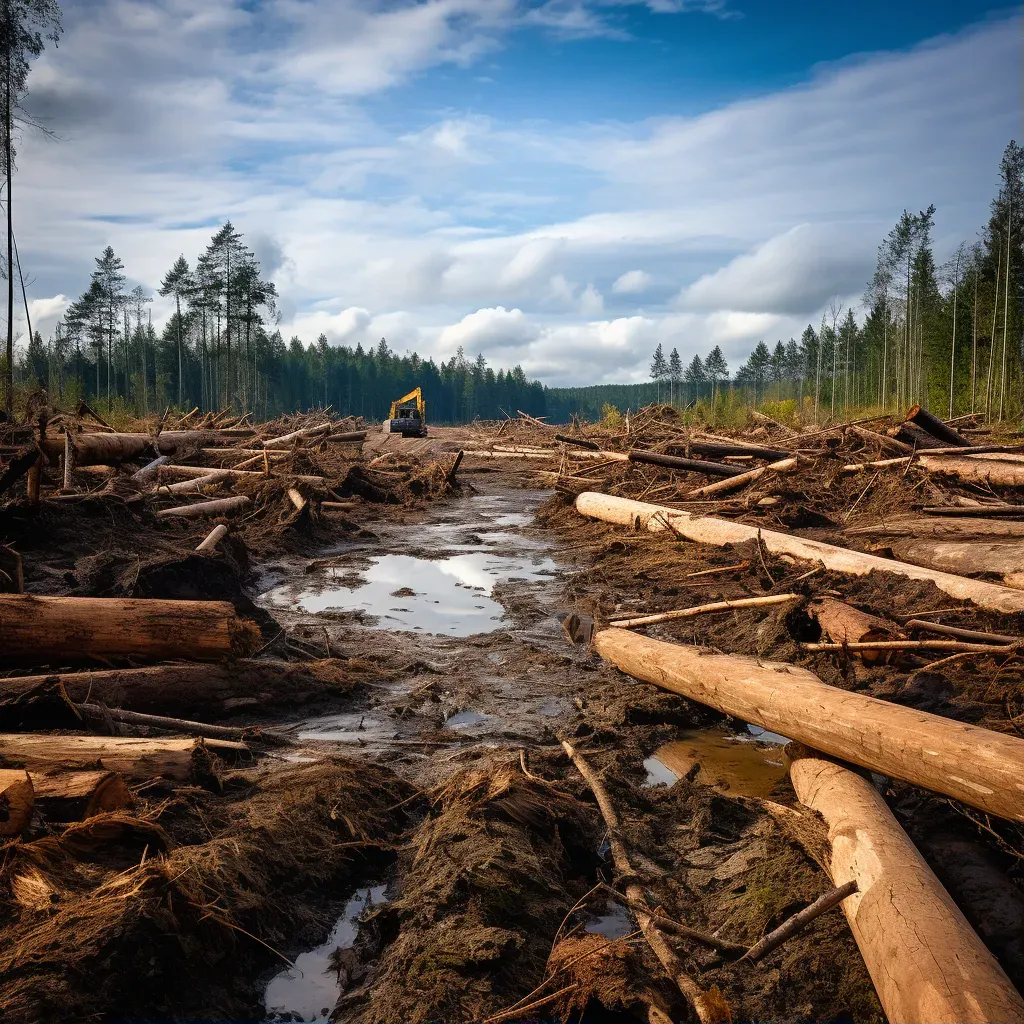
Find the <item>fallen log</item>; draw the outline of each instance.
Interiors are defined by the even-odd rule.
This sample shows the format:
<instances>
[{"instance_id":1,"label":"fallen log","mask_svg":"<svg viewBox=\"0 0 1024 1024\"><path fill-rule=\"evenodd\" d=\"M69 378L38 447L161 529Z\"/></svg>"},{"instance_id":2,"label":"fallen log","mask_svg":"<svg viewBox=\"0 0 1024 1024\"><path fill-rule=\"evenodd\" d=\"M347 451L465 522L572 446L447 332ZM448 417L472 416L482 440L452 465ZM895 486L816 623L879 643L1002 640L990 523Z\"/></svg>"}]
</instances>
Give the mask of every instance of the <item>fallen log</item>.
<instances>
[{"instance_id":1,"label":"fallen log","mask_svg":"<svg viewBox=\"0 0 1024 1024\"><path fill-rule=\"evenodd\" d=\"M912 454L914 450L913 446L897 439L856 425L852 424L845 428L845 433L852 434L861 440L878 446L884 450L894 451L899 454Z\"/></svg>"},{"instance_id":2,"label":"fallen log","mask_svg":"<svg viewBox=\"0 0 1024 1024\"><path fill-rule=\"evenodd\" d=\"M254 625L238 618L232 605L228 602L114 598L52 597L0 594L0 650L7 659L39 663L66 664L122 657L137 657L149 659L184 658L195 660L216 660L251 652L260 636Z\"/></svg>"},{"instance_id":3,"label":"fallen log","mask_svg":"<svg viewBox=\"0 0 1024 1024\"><path fill-rule=\"evenodd\" d=\"M904 624L904 628L908 631L930 632L963 640L998 645L1010 645L1024 641L1024 637L992 633L941 624L919 619L910 619Z\"/></svg>"},{"instance_id":4,"label":"fallen log","mask_svg":"<svg viewBox=\"0 0 1024 1024\"><path fill-rule=\"evenodd\" d=\"M960 541L903 539L895 541L888 545L895 556L903 561L947 573L987 573L1001 576L1008 585L1024 572L1024 541L1001 543L993 541Z\"/></svg>"},{"instance_id":5,"label":"fallen log","mask_svg":"<svg viewBox=\"0 0 1024 1024\"><path fill-rule=\"evenodd\" d=\"M807 612L818 622L823 634L839 644L859 643L867 641L897 638L901 636L900 629L887 620L862 611L830 597L810 602ZM885 661L884 655L879 652L862 650L860 660L869 665Z\"/></svg>"},{"instance_id":6,"label":"fallen log","mask_svg":"<svg viewBox=\"0 0 1024 1024\"><path fill-rule=\"evenodd\" d=\"M263 449L271 449L284 447L297 440L308 439L324 434L329 434L333 428L330 422L319 426L300 429L274 438L263 440L262 445Z\"/></svg>"},{"instance_id":7,"label":"fallen log","mask_svg":"<svg viewBox=\"0 0 1024 1024\"><path fill-rule=\"evenodd\" d=\"M100 813L120 810L130 805L132 797L123 777L116 772L105 770L82 770L31 774L37 804L47 820L61 822L80 821Z\"/></svg>"},{"instance_id":8,"label":"fallen log","mask_svg":"<svg viewBox=\"0 0 1024 1024\"><path fill-rule=\"evenodd\" d=\"M809 652L891 652L914 651L940 651L950 653L966 653L1008 655L1017 653L1013 647L935 639L923 640L875 640L859 642L835 643L802 643L802 649Z\"/></svg>"},{"instance_id":9,"label":"fallen log","mask_svg":"<svg viewBox=\"0 0 1024 1024\"><path fill-rule=\"evenodd\" d=\"M161 467L167 465L170 461L170 455L161 455L154 459L132 475L130 479L134 482L139 483L143 483L147 482L154 476ZM65 437L70 437L70 435L65 435Z\"/></svg>"},{"instance_id":10,"label":"fallen log","mask_svg":"<svg viewBox=\"0 0 1024 1024\"><path fill-rule=\"evenodd\" d=\"M562 747L593 792L600 812L608 829L610 846L616 873L627 880L624 887L626 896L634 910L638 925L654 954L694 1011L701 1024L731 1021L729 1009L717 986L707 992L691 977L647 910L647 898L642 885L637 880L629 860L627 850L622 838L619 818L601 779L569 742L562 740Z\"/></svg>"},{"instance_id":11,"label":"fallen log","mask_svg":"<svg viewBox=\"0 0 1024 1024\"><path fill-rule=\"evenodd\" d=\"M597 631L592 642L597 653L627 674L676 693L861 766L946 795L1011 820L1024 821L1024 788L1020 784L1020 767L1024 753L1024 740L829 686L809 670L786 664L733 655L707 654L695 646L669 643L620 629Z\"/></svg>"},{"instance_id":12,"label":"fallen log","mask_svg":"<svg viewBox=\"0 0 1024 1024\"><path fill-rule=\"evenodd\" d=\"M7 491L20 477L26 474L36 463L40 454L40 450L36 445L32 445L12 458L0 476L0 495Z\"/></svg>"},{"instance_id":13,"label":"fallen log","mask_svg":"<svg viewBox=\"0 0 1024 1024\"><path fill-rule=\"evenodd\" d=\"M955 505L929 506L923 507L920 511L927 515L947 517L976 517L981 516L985 518L1006 516L1011 517L1024 517L1024 505L1004 503L993 503L987 504L977 503L968 505Z\"/></svg>"},{"instance_id":14,"label":"fallen log","mask_svg":"<svg viewBox=\"0 0 1024 1024\"><path fill-rule=\"evenodd\" d=\"M686 608L628 618L613 619L608 623L612 627L626 629L655 624L663 622L695 617L700 615L753 607L761 607L790 602L797 599L797 594L782 594L732 600L727 600Z\"/></svg>"},{"instance_id":15,"label":"fallen log","mask_svg":"<svg viewBox=\"0 0 1024 1024\"><path fill-rule=\"evenodd\" d=\"M600 445L590 440L580 438L576 438L561 434L555 434L555 440L570 445L594 451L600 451Z\"/></svg>"},{"instance_id":16,"label":"fallen log","mask_svg":"<svg viewBox=\"0 0 1024 1024\"><path fill-rule=\"evenodd\" d=\"M188 478L171 484L160 483L153 493L167 494L190 493L201 493L205 487L218 485L226 480L233 479L232 473L227 470L208 469L204 474L190 474Z\"/></svg>"},{"instance_id":17,"label":"fallen log","mask_svg":"<svg viewBox=\"0 0 1024 1024\"><path fill-rule=\"evenodd\" d=\"M228 532L228 527L224 524L217 524L213 529L196 548L196 552L211 552L215 550L219 543Z\"/></svg>"},{"instance_id":18,"label":"fallen log","mask_svg":"<svg viewBox=\"0 0 1024 1024\"><path fill-rule=\"evenodd\" d=\"M54 726L67 720L57 715L70 712L67 702L80 703L95 701L112 708L119 707L180 718L199 716L221 718L246 708L258 710L313 706L348 692L354 684L346 661L328 660L295 663L241 659L233 662L163 664L131 669L110 669L0 678L0 726L9 729Z\"/></svg>"},{"instance_id":19,"label":"fallen log","mask_svg":"<svg viewBox=\"0 0 1024 1024\"><path fill-rule=\"evenodd\" d=\"M912 422L938 440L952 446L969 447L972 443L947 424L919 405L914 405L909 410L906 417L907 421Z\"/></svg>"},{"instance_id":20,"label":"fallen log","mask_svg":"<svg viewBox=\"0 0 1024 1024\"><path fill-rule=\"evenodd\" d=\"M759 540L768 551L822 564L827 569L859 576L875 571L894 573L908 578L931 581L942 591L960 600L969 600L988 610L1011 613L1024 611L1024 595L1010 588L855 551L833 545L708 516L698 516L672 507L640 502L594 492L585 492L576 497L576 508L584 516L652 532L668 531L689 540L719 546Z\"/></svg>"},{"instance_id":21,"label":"fallen log","mask_svg":"<svg viewBox=\"0 0 1024 1024\"><path fill-rule=\"evenodd\" d=\"M915 465L935 475L950 478L958 482L993 487L1024 488L1024 465L989 459L951 456L929 453L913 459ZM907 465L911 457L898 458L843 466L843 472L861 472L874 468L888 468Z\"/></svg>"},{"instance_id":22,"label":"fallen log","mask_svg":"<svg viewBox=\"0 0 1024 1024\"><path fill-rule=\"evenodd\" d=\"M723 463L672 456L636 449L632 449L628 454L628 461L636 463L649 464L680 471L697 472L715 476L734 477L745 473L742 469L736 466Z\"/></svg>"},{"instance_id":23,"label":"fallen log","mask_svg":"<svg viewBox=\"0 0 1024 1024\"><path fill-rule=\"evenodd\" d=\"M791 778L800 802L820 814L828 829L829 854L825 865L835 885L856 881L859 891L843 900L842 907L890 1024L929 1022L952 1024L1024 1021L1024 1002L893 816L886 803L866 779L839 765L812 755L792 761Z\"/></svg>"},{"instance_id":24,"label":"fallen log","mask_svg":"<svg viewBox=\"0 0 1024 1024\"><path fill-rule=\"evenodd\" d=\"M342 433L330 434L323 439L328 443L355 443L364 441L367 435L367 431L352 431Z\"/></svg>"},{"instance_id":25,"label":"fallen log","mask_svg":"<svg viewBox=\"0 0 1024 1024\"><path fill-rule=\"evenodd\" d=\"M984 518L964 516L946 519L940 518L923 518L895 519L876 524L845 529L844 533L849 536L922 538L927 537L961 538L989 536L1024 537L1024 522L1001 520L992 521Z\"/></svg>"},{"instance_id":26,"label":"fallen log","mask_svg":"<svg viewBox=\"0 0 1024 1024\"><path fill-rule=\"evenodd\" d=\"M201 722L109 708L95 704L80 704L75 706L77 711L85 718L102 723L106 722L107 718L115 722L159 729L163 731L178 732L195 737L229 740L240 742L244 739L245 731L242 727L213 725Z\"/></svg>"},{"instance_id":27,"label":"fallen log","mask_svg":"<svg viewBox=\"0 0 1024 1024\"><path fill-rule=\"evenodd\" d=\"M184 506L177 506L156 511L155 516L162 518L173 516L191 518L212 515L220 515L246 507L251 504L251 499L243 494Z\"/></svg>"},{"instance_id":28,"label":"fallen log","mask_svg":"<svg viewBox=\"0 0 1024 1024\"><path fill-rule=\"evenodd\" d=\"M0 769L0 837L8 838L22 833L28 826L31 820L34 806L34 793L32 781L24 769Z\"/></svg>"},{"instance_id":29,"label":"fallen log","mask_svg":"<svg viewBox=\"0 0 1024 1024\"><path fill-rule=\"evenodd\" d=\"M795 456L716 482L693 490L684 495L688 500L728 492L743 487L769 473L785 473L794 470L798 464L798 460Z\"/></svg>"},{"instance_id":30,"label":"fallen log","mask_svg":"<svg viewBox=\"0 0 1024 1024\"><path fill-rule=\"evenodd\" d=\"M147 779L158 777L182 781L192 779L194 758L206 751L236 754L248 752L244 744L221 740L206 741L189 739L82 736L74 735L51 736L40 734L0 734L0 756L10 762L20 762L30 773L48 773L57 769L94 768L98 765L132 779Z\"/></svg>"},{"instance_id":31,"label":"fallen log","mask_svg":"<svg viewBox=\"0 0 1024 1024\"><path fill-rule=\"evenodd\" d=\"M787 436L791 437L796 436L798 432L776 420L751 408L749 411L749 416L752 421L762 426L771 427L780 430Z\"/></svg>"},{"instance_id":32,"label":"fallen log","mask_svg":"<svg viewBox=\"0 0 1024 1024\"><path fill-rule=\"evenodd\" d=\"M740 441L708 440L697 438L688 441L686 445L691 453L718 458L727 457L748 457L773 462L788 458L792 454L788 450L778 449L757 445Z\"/></svg>"}]
</instances>

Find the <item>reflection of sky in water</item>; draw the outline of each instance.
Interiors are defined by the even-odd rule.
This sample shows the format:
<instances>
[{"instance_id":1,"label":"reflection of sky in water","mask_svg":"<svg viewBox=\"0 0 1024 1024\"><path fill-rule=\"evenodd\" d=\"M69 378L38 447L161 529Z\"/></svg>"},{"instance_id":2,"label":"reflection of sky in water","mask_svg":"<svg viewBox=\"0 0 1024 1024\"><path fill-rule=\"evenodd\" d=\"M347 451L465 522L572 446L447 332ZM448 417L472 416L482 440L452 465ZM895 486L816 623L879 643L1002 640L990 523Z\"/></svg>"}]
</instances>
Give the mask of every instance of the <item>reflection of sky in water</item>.
<instances>
[{"instance_id":1,"label":"reflection of sky in water","mask_svg":"<svg viewBox=\"0 0 1024 1024\"><path fill-rule=\"evenodd\" d=\"M370 628L407 630L458 636L467 636L499 629L504 621L504 608L489 596L497 583L513 579L536 580L556 570L556 564L549 558L505 558L478 551L438 560L428 560L405 555L385 555L374 558L368 568L362 571L343 566L327 567L325 576L316 584L302 588L287 585L276 588L263 595L263 601L274 607L296 608L307 613L317 613L325 610L362 611L379 618ZM338 577L350 577L354 573L366 582L355 587L331 585ZM394 597L392 592L406 587L414 591L414 596Z\"/></svg>"},{"instance_id":2,"label":"reflection of sky in water","mask_svg":"<svg viewBox=\"0 0 1024 1024\"><path fill-rule=\"evenodd\" d=\"M329 956L338 948L349 948L354 944L358 930L358 919L370 901L376 906L385 901L385 886L379 886L372 889L360 889L348 903L342 915L325 943L310 951L300 954L295 960L295 967L282 971L271 980L265 992L264 1005L268 1015L268 1021L297 1019L308 1022L326 1022L341 993L336 973L329 967Z\"/></svg>"}]
</instances>

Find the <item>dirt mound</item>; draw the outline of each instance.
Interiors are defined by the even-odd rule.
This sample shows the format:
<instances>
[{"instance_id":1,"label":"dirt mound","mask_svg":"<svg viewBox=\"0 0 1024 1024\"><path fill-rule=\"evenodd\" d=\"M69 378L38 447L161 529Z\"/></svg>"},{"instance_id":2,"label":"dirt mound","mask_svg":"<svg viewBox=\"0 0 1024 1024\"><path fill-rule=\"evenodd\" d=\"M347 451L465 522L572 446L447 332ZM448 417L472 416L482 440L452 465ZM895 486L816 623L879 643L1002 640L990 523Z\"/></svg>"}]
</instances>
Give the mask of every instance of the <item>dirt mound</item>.
<instances>
[{"instance_id":1,"label":"dirt mound","mask_svg":"<svg viewBox=\"0 0 1024 1024\"><path fill-rule=\"evenodd\" d=\"M400 897L377 914L377 931L387 942L368 984L344 997L335 1012L336 1018L374 1024L477 1021L519 998L541 977L555 933L567 910L591 883L585 881L593 867L597 838L592 821L581 804L555 787L525 776L517 763L505 753L456 774L434 796L427 819L418 829L402 868Z\"/></svg>"},{"instance_id":2,"label":"dirt mound","mask_svg":"<svg viewBox=\"0 0 1024 1024\"><path fill-rule=\"evenodd\" d=\"M5 913L0 960L0 1019L27 1022L95 1018L143 1021L248 1018L260 1015L255 978L282 955L274 952L327 932L325 905L352 887L362 866L395 839L404 820L394 807L411 796L410 788L382 767L340 760L262 773L251 786L224 798L187 790L137 816L105 813L52 837L7 846L0 881L0 895Z\"/></svg>"}]
</instances>

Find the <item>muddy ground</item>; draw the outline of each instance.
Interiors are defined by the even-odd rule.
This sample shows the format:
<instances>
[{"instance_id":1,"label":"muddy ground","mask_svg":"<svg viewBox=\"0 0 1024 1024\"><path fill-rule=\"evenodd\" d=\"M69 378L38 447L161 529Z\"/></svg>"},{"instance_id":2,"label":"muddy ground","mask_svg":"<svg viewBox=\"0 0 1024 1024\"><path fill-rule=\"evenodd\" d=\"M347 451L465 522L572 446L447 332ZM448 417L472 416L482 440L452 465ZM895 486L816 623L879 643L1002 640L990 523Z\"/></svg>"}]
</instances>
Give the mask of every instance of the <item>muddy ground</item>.
<instances>
[{"instance_id":1,"label":"muddy ground","mask_svg":"<svg viewBox=\"0 0 1024 1024\"><path fill-rule=\"evenodd\" d=\"M813 823L781 825L764 802L796 803L784 769L783 740L620 674L590 652L588 626L613 611L658 609L772 592L833 593L866 610L896 619L953 603L929 585L840 577L774 562L759 551L710 549L581 520L567 497L544 488L529 462L498 466L469 456L460 471L458 491L395 505L363 499L354 512L305 526L286 542L230 542L214 556L187 555L188 529L154 524L145 508L109 503L41 513L8 506L3 528L24 558L26 589L36 593L227 599L260 625L263 660L336 665L335 685L227 708L189 706L189 717L257 726L274 739L258 761L212 765L216 784L140 786L131 812L84 822L77 834L52 827L7 849L3 873L0 1017L12 1020L333 1020L358 1024L508 1020L645 1021L651 1004L684 1021L689 1013L624 911L597 887L616 880L593 796L559 746L566 737L599 769L621 816L634 868L652 900L674 919L745 947L831 887L815 858L820 838ZM989 673L966 663L930 673L923 662L867 667L799 649L816 628L799 604L653 626L652 635L805 664L830 683L997 729L1017 729L1020 672ZM736 1021L877 1021L883 1015L841 911L833 911L755 966L681 939L677 950L704 988L718 985ZM878 779L899 818L1015 983L1024 986L1020 831L976 816L952 802ZM824 495L804 496L794 527L822 537L832 533ZM529 995L556 968L567 992L533 1013ZM1007 619L957 607L950 623L1007 631ZM458 447L466 433L399 446L411 457ZM738 569L694 581L686 573L738 565Z\"/></svg>"}]
</instances>

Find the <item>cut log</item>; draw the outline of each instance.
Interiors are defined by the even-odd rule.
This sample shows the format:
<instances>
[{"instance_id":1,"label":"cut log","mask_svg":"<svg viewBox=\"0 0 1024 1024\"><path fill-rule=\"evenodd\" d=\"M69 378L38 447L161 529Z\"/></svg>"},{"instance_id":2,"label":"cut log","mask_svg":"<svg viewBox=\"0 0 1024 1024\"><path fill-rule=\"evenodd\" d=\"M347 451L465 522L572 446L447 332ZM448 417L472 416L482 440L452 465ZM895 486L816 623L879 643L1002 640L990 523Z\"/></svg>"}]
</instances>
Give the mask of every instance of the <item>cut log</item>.
<instances>
[{"instance_id":1,"label":"cut log","mask_svg":"<svg viewBox=\"0 0 1024 1024\"><path fill-rule=\"evenodd\" d=\"M555 434L555 440L569 445L595 451L600 451L600 445L590 440L580 438L576 438L561 434Z\"/></svg>"},{"instance_id":2,"label":"cut log","mask_svg":"<svg viewBox=\"0 0 1024 1024\"><path fill-rule=\"evenodd\" d=\"M611 619L609 626L627 629L681 619L690 618L705 614L755 607L761 607L790 602L797 599L797 594L782 594L721 601L683 609L679 609L628 618Z\"/></svg>"},{"instance_id":3,"label":"cut log","mask_svg":"<svg viewBox=\"0 0 1024 1024\"><path fill-rule=\"evenodd\" d=\"M853 435L861 440L897 454L913 454L913 446L897 439L856 425L847 426L845 432Z\"/></svg>"},{"instance_id":4,"label":"cut log","mask_svg":"<svg viewBox=\"0 0 1024 1024\"><path fill-rule=\"evenodd\" d=\"M736 457L748 457L773 462L785 459L791 455L790 451L757 445L740 441L708 440L697 438L689 441L686 446L691 453L715 458Z\"/></svg>"},{"instance_id":5,"label":"cut log","mask_svg":"<svg viewBox=\"0 0 1024 1024\"><path fill-rule=\"evenodd\" d=\"M842 602L829 598L812 601L807 610L820 626L823 634L838 644L858 643L868 641L894 639L902 635L898 627L887 620L862 611ZM862 651L860 660L869 665L885 661L887 657L881 652Z\"/></svg>"},{"instance_id":6,"label":"cut log","mask_svg":"<svg viewBox=\"0 0 1024 1024\"><path fill-rule=\"evenodd\" d=\"M221 740L208 741L174 738L103 737L70 735L52 736L40 734L0 734L0 755L9 762L20 762L30 773L51 773L57 769L94 768L98 765L133 779L147 779L158 777L184 781L193 777L193 757L205 750L235 754L244 753L247 749L244 744Z\"/></svg>"},{"instance_id":7,"label":"cut log","mask_svg":"<svg viewBox=\"0 0 1024 1024\"><path fill-rule=\"evenodd\" d=\"M63 482L63 491L70 492L73 488L74 453L70 433L65 432L64 437Z\"/></svg>"},{"instance_id":8,"label":"cut log","mask_svg":"<svg viewBox=\"0 0 1024 1024\"><path fill-rule=\"evenodd\" d=\"M1024 537L1024 523L1005 519L990 520L976 517L953 517L946 519L934 517L930 518L910 518L896 519L872 525L846 529L844 533L849 536L923 538L932 537L955 539L965 539L973 537Z\"/></svg>"},{"instance_id":9,"label":"cut log","mask_svg":"<svg viewBox=\"0 0 1024 1024\"><path fill-rule=\"evenodd\" d=\"M323 439L329 443L355 443L364 441L367 435L367 431L351 431L349 432L330 434Z\"/></svg>"},{"instance_id":10,"label":"cut log","mask_svg":"<svg viewBox=\"0 0 1024 1024\"><path fill-rule=\"evenodd\" d=\"M962 483L1005 488L1024 488L1024 465L990 459L967 457L957 457L930 453L916 458L914 464L931 473ZM886 468L907 465L908 457L844 466L843 470L847 472L864 471L871 468Z\"/></svg>"},{"instance_id":11,"label":"cut log","mask_svg":"<svg viewBox=\"0 0 1024 1024\"><path fill-rule=\"evenodd\" d=\"M223 514L244 508L251 504L251 499L243 494L184 506L177 506L170 508L158 510L155 515L162 518L174 516L190 518Z\"/></svg>"},{"instance_id":12,"label":"cut log","mask_svg":"<svg viewBox=\"0 0 1024 1024\"><path fill-rule=\"evenodd\" d=\"M34 506L39 504L40 494L41 475L44 456L40 455L29 469L27 476L27 497L29 504Z\"/></svg>"},{"instance_id":13,"label":"cut log","mask_svg":"<svg viewBox=\"0 0 1024 1024\"><path fill-rule=\"evenodd\" d=\"M628 454L629 461L636 463L649 464L680 471L697 472L712 476L731 477L741 475L745 471L734 465L702 460L698 460L666 455L637 449L632 449Z\"/></svg>"},{"instance_id":14,"label":"cut log","mask_svg":"<svg viewBox=\"0 0 1024 1024\"><path fill-rule=\"evenodd\" d=\"M159 468L168 464L172 458L168 455L161 455L154 459L132 475L131 480L137 483L145 483L152 479L156 474ZM67 438L71 435L65 435Z\"/></svg>"},{"instance_id":15,"label":"cut log","mask_svg":"<svg viewBox=\"0 0 1024 1024\"><path fill-rule=\"evenodd\" d=\"M1007 578L1024 572L1024 540L1006 543L977 541L927 540L904 539L895 541L888 545L895 556L903 561L948 573L990 573Z\"/></svg>"},{"instance_id":16,"label":"cut log","mask_svg":"<svg viewBox=\"0 0 1024 1024\"><path fill-rule=\"evenodd\" d=\"M752 422L762 426L771 427L782 431L785 436L792 437L797 435L797 431L790 428L776 420L751 408L749 411L749 416Z\"/></svg>"},{"instance_id":17,"label":"cut log","mask_svg":"<svg viewBox=\"0 0 1024 1024\"><path fill-rule=\"evenodd\" d=\"M0 727L14 730L58 725L67 721L62 715L71 713L67 703L101 702L111 708L120 707L180 718L204 717L218 719L248 707L260 710L318 705L346 693L354 684L345 660L325 660L296 663L243 659L222 664L165 664L129 669L112 669L0 678Z\"/></svg>"},{"instance_id":18,"label":"cut log","mask_svg":"<svg viewBox=\"0 0 1024 1024\"><path fill-rule=\"evenodd\" d=\"M34 794L32 781L24 769L0 769L0 837L6 838L18 835L25 831L31 821L34 805Z\"/></svg>"},{"instance_id":19,"label":"cut log","mask_svg":"<svg viewBox=\"0 0 1024 1024\"><path fill-rule=\"evenodd\" d=\"M596 652L628 674L856 764L954 798L1010 820L1024 821L1024 790L1019 781L1024 755L1024 740L829 686L809 670L786 664L733 655L707 654L695 646L668 643L617 628L596 632L593 642Z\"/></svg>"},{"instance_id":20,"label":"cut log","mask_svg":"<svg viewBox=\"0 0 1024 1024\"><path fill-rule=\"evenodd\" d=\"M170 484L160 483L154 493L167 494L190 493L202 493L206 487L218 485L226 480L234 479L232 471L209 469L205 473L190 475L188 479L183 480Z\"/></svg>"},{"instance_id":21,"label":"cut log","mask_svg":"<svg viewBox=\"0 0 1024 1024\"><path fill-rule=\"evenodd\" d=\"M229 740L240 742L244 737L245 730L240 727L216 725L201 722L109 708L94 704L78 704L75 709L86 719L95 722L105 723L108 717L112 721L132 725L138 725L163 731L178 732L195 737Z\"/></svg>"},{"instance_id":22,"label":"cut log","mask_svg":"<svg viewBox=\"0 0 1024 1024\"><path fill-rule=\"evenodd\" d=\"M139 433L92 433L73 435L72 442L75 466L99 465L103 464L118 465L123 462L136 459L153 450L154 440L150 435ZM43 442L44 448L51 459L64 448L63 440L52 439Z\"/></svg>"},{"instance_id":23,"label":"cut log","mask_svg":"<svg viewBox=\"0 0 1024 1024\"><path fill-rule=\"evenodd\" d=\"M329 434L333 428L329 422L318 426L300 429L284 435L269 439L265 439L262 444L263 448L270 449L285 447L295 441L313 438L319 435Z\"/></svg>"},{"instance_id":24,"label":"cut log","mask_svg":"<svg viewBox=\"0 0 1024 1024\"><path fill-rule=\"evenodd\" d=\"M306 499L295 487L289 487L287 490L287 494L291 502L295 507L297 511L301 512L306 505Z\"/></svg>"},{"instance_id":25,"label":"cut log","mask_svg":"<svg viewBox=\"0 0 1024 1024\"><path fill-rule=\"evenodd\" d=\"M38 806L47 820L61 822L80 821L99 813L120 810L130 805L132 797L124 779L120 774L106 770L83 770L49 773L33 773L31 777Z\"/></svg>"},{"instance_id":26,"label":"cut log","mask_svg":"<svg viewBox=\"0 0 1024 1024\"><path fill-rule=\"evenodd\" d=\"M971 442L930 412L915 404L909 410L906 418L938 440L952 446L969 447Z\"/></svg>"},{"instance_id":27,"label":"cut log","mask_svg":"<svg viewBox=\"0 0 1024 1024\"><path fill-rule=\"evenodd\" d=\"M0 595L0 648L5 658L36 663L67 664L129 656L156 660L166 658L186 658L194 660L215 660L251 652L259 638L254 625L238 618L232 605L226 602L112 598L45 597L26 595Z\"/></svg>"},{"instance_id":28,"label":"cut log","mask_svg":"<svg viewBox=\"0 0 1024 1024\"><path fill-rule=\"evenodd\" d=\"M830 850L826 866L835 886L855 880L859 890L841 903L889 1023L987 1024L994 1021L1016 1024L1024 1021L1024 1002L891 813L884 800L866 779L837 764L814 756L795 759L791 767L792 783L801 802L821 815L827 827Z\"/></svg>"},{"instance_id":29,"label":"cut log","mask_svg":"<svg viewBox=\"0 0 1024 1024\"><path fill-rule=\"evenodd\" d=\"M215 550L219 543L228 532L228 527L224 524L218 524L195 549L198 552L211 552Z\"/></svg>"},{"instance_id":30,"label":"cut log","mask_svg":"<svg viewBox=\"0 0 1024 1024\"><path fill-rule=\"evenodd\" d=\"M936 506L928 506L921 509L924 514L929 515L958 518L963 517L1018 517L1024 517L1024 505L1001 503L997 504L993 503L984 504L978 503Z\"/></svg>"},{"instance_id":31,"label":"cut log","mask_svg":"<svg viewBox=\"0 0 1024 1024\"><path fill-rule=\"evenodd\" d=\"M759 540L772 554L783 554L822 565L827 569L859 576L875 571L894 573L908 578L931 581L942 591L960 600L969 600L988 610L1011 613L1024 611L1024 595L1013 589L851 550L833 545L708 516L697 516L672 507L640 502L594 492L585 492L576 498L576 508L584 516L652 532L668 531L692 541L719 546Z\"/></svg>"},{"instance_id":32,"label":"cut log","mask_svg":"<svg viewBox=\"0 0 1024 1024\"><path fill-rule=\"evenodd\" d=\"M794 456L771 464L767 466L763 466L691 491L684 496L688 499L694 499L732 491L747 485L770 473L786 473L796 469L799 460Z\"/></svg>"}]
</instances>

